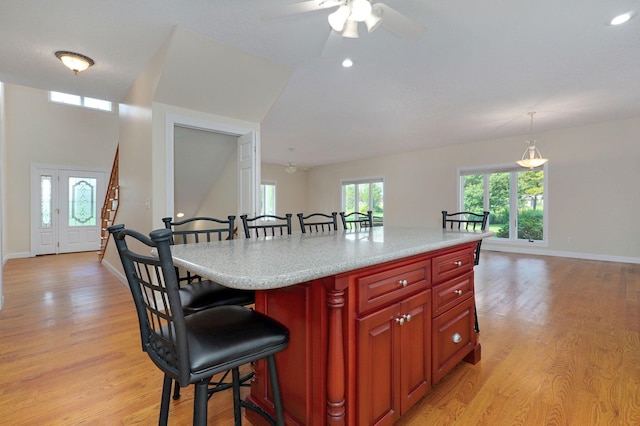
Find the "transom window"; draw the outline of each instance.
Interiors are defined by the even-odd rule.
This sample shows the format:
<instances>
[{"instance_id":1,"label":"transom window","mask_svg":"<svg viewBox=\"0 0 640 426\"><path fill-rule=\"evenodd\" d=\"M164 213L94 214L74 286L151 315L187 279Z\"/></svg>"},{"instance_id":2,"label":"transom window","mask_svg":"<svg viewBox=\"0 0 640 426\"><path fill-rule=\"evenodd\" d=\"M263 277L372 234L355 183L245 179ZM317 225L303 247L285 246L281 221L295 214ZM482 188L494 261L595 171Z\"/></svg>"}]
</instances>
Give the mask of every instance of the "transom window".
<instances>
[{"instance_id":1,"label":"transom window","mask_svg":"<svg viewBox=\"0 0 640 426\"><path fill-rule=\"evenodd\" d=\"M50 91L49 94L49 100L52 102L83 107L111 112L112 110L112 104L110 101L69 94L60 92Z\"/></svg>"},{"instance_id":2,"label":"transom window","mask_svg":"<svg viewBox=\"0 0 640 426\"><path fill-rule=\"evenodd\" d=\"M495 233L495 240L500 241L538 243L546 241L547 207L546 203L545 166L531 170L511 166L468 169L459 171L460 191L461 196L460 203L461 210L479 213L486 210L490 212L488 223L488 228Z\"/></svg>"},{"instance_id":3,"label":"transom window","mask_svg":"<svg viewBox=\"0 0 640 426\"><path fill-rule=\"evenodd\" d=\"M384 184L382 178L373 178L369 179L363 179L342 181L342 210L348 213L355 211L366 214L368 210L373 210L373 215L382 219L384 216L384 202L383 204Z\"/></svg>"}]
</instances>

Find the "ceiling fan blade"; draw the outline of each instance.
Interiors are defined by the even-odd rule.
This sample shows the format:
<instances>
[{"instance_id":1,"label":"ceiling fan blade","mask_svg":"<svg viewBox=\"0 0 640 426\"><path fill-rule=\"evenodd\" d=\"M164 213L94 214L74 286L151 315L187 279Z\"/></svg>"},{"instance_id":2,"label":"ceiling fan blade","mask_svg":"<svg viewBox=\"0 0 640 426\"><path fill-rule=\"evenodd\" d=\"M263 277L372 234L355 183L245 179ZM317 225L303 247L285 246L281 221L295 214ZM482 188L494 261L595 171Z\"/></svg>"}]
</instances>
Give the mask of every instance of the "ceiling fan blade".
<instances>
[{"instance_id":1,"label":"ceiling fan blade","mask_svg":"<svg viewBox=\"0 0 640 426\"><path fill-rule=\"evenodd\" d=\"M342 43L342 38L343 40L342 34L332 29L329 35L322 52L321 57L333 57L338 56Z\"/></svg>"},{"instance_id":2,"label":"ceiling fan blade","mask_svg":"<svg viewBox=\"0 0 640 426\"><path fill-rule=\"evenodd\" d=\"M383 3L375 3L374 6L379 7L382 11L382 26L398 36L410 40L418 40L426 31L426 27L414 20L407 17L394 9Z\"/></svg>"},{"instance_id":3,"label":"ceiling fan blade","mask_svg":"<svg viewBox=\"0 0 640 426\"><path fill-rule=\"evenodd\" d=\"M267 9L260 12L261 20L270 20L303 13L312 12L333 7L344 4L344 0L336 1L338 0L310 0Z\"/></svg>"}]
</instances>

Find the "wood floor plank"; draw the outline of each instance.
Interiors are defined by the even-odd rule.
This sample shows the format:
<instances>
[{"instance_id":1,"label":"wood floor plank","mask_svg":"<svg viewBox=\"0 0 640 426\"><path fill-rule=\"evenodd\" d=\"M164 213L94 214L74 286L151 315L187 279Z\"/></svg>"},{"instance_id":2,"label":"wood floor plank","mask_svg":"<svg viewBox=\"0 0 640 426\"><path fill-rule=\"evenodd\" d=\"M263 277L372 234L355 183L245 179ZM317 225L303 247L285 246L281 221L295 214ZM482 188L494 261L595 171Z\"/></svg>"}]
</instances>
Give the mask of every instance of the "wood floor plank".
<instances>
[{"instance_id":1,"label":"wood floor plank","mask_svg":"<svg viewBox=\"0 0 640 426\"><path fill-rule=\"evenodd\" d=\"M640 265L501 253L485 251L475 273L482 359L477 365L459 364L396 424L401 426L446 425L598 425L640 425ZM98 263L95 252L8 260L3 269L5 305L0 314L0 425L157 425L162 375L141 350L139 332L130 293L108 270ZM230 392L214 396L209 404L209 424L233 425ZM191 424L193 389L185 388L179 401L171 401L170 425Z\"/></svg>"}]
</instances>

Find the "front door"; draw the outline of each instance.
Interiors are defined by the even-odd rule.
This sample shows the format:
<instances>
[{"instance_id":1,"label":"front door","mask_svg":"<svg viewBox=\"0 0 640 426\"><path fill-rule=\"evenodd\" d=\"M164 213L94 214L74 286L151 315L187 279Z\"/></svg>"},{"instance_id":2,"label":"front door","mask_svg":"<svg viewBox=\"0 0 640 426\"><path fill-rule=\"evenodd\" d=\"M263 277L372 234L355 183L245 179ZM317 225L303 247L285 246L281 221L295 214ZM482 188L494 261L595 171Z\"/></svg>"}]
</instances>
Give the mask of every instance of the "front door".
<instances>
[{"instance_id":1,"label":"front door","mask_svg":"<svg viewBox=\"0 0 640 426\"><path fill-rule=\"evenodd\" d=\"M32 232L31 251L33 255L75 252L98 250L100 243L100 206L104 199L106 187L106 172L97 170L76 170L64 168L33 166L32 171Z\"/></svg>"}]
</instances>

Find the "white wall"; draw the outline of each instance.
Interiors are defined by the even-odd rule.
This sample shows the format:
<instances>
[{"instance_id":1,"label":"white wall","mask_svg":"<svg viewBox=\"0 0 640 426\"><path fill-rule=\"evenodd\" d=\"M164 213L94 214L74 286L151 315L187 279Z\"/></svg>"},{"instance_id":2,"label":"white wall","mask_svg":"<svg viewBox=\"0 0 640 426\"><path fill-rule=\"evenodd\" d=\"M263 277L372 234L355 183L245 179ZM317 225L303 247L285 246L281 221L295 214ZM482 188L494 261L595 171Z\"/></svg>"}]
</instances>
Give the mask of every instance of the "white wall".
<instances>
[{"instance_id":1,"label":"white wall","mask_svg":"<svg viewBox=\"0 0 640 426\"><path fill-rule=\"evenodd\" d=\"M5 206L12 206L3 210L4 220L8 226L4 226L4 240L5 256L10 257L28 256L30 251L30 167L32 163L110 170L118 141L118 112L106 112L48 102L48 91L9 84L5 84L5 128L4 155L2 162L2 172L6 179L3 184Z\"/></svg>"},{"instance_id":2,"label":"white wall","mask_svg":"<svg viewBox=\"0 0 640 426\"><path fill-rule=\"evenodd\" d=\"M236 215L237 209L238 188L237 187L238 176L237 155L237 147L234 145L233 155L230 156L216 179L212 184L207 195L199 207L194 216L199 216L212 217L224 219L230 215ZM238 225L239 218L236 218L236 225ZM201 185L207 185L201 181Z\"/></svg>"},{"instance_id":3,"label":"white wall","mask_svg":"<svg viewBox=\"0 0 640 426\"><path fill-rule=\"evenodd\" d=\"M286 173L284 165L270 164L262 163L262 180L272 181L276 181L276 205L277 215L283 216L287 213L293 214L293 230L298 229L296 214L301 213L307 214L307 200L308 196L307 185L307 172L299 169L293 174Z\"/></svg>"},{"instance_id":4,"label":"white wall","mask_svg":"<svg viewBox=\"0 0 640 426\"><path fill-rule=\"evenodd\" d=\"M549 162L547 175L548 197L546 207L549 213L549 246L533 250L531 246L511 245L509 249L515 251L633 262L640 262L640 228L630 221L640 210L640 194L637 186L640 181L640 144L637 139L640 132L640 117L537 134L538 146ZM441 226L441 210L457 210L457 170L462 167L510 163L521 157L524 146L524 136L420 151L314 168L308 172L307 192L314 195L308 198L307 209L315 211L329 211L340 208L340 187L342 179L375 176L384 176L385 225L418 225ZM487 249L503 247L488 242L482 246Z\"/></svg>"}]
</instances>

